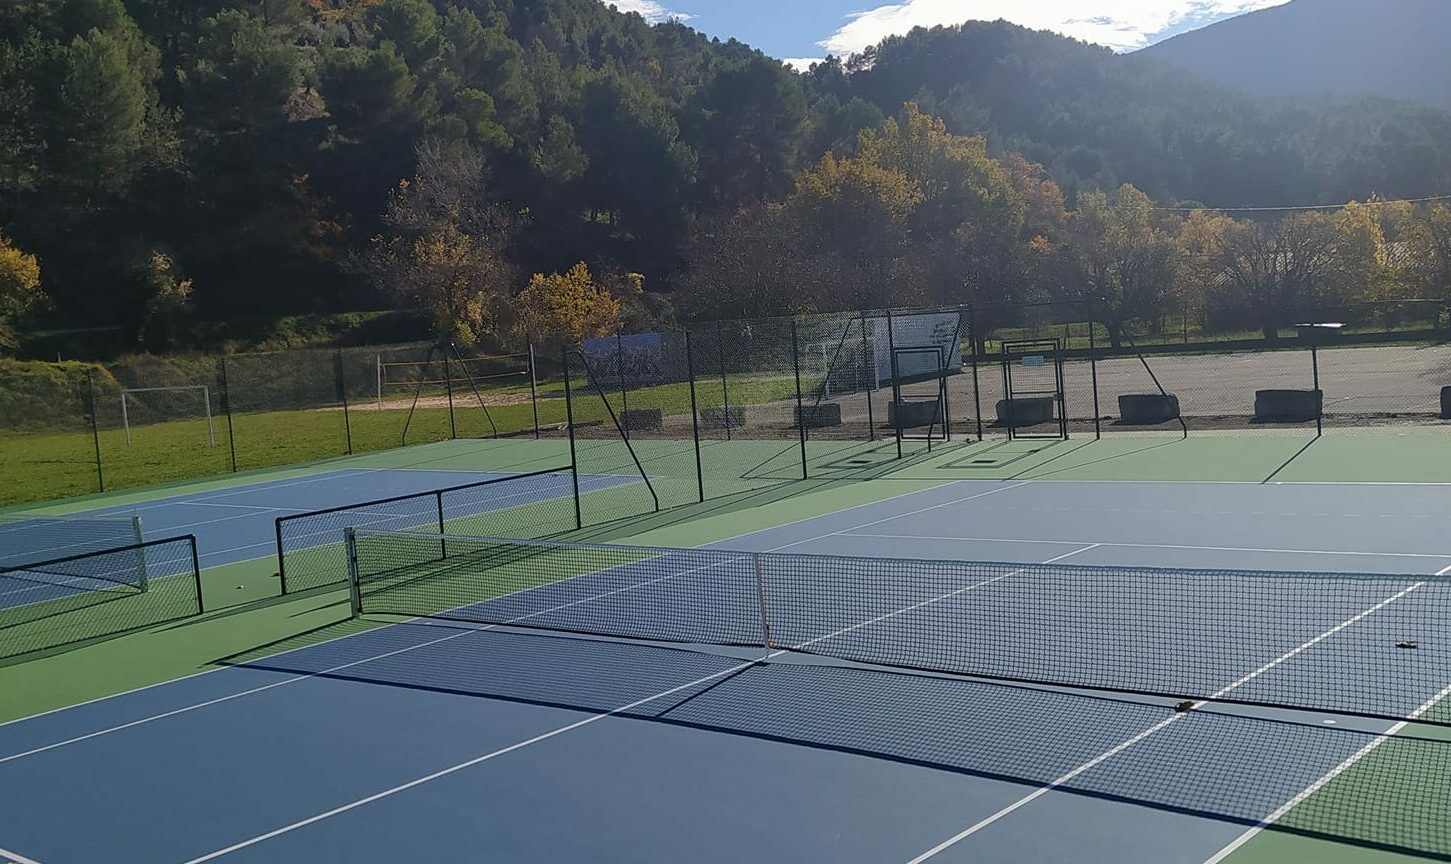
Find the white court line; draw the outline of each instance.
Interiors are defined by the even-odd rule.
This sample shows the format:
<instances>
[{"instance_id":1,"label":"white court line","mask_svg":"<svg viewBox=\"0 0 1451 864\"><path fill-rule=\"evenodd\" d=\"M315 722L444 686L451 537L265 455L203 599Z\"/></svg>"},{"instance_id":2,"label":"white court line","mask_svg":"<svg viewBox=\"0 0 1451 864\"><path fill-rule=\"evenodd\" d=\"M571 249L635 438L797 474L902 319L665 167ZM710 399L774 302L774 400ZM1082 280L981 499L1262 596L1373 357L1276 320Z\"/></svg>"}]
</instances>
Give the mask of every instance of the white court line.
<instances>
[{"instance_id":1,"label":"white court line","mask_svg":"<svg viewBox=\"0 0 1451 864\"><path fill-rule=\"evenodd\" d=\"M333 480L365 473L364 469L340 469L296 478L282 478L212 490L196 495L188 495L180 491L174 494L133 504L103 504L91 510L78 511L70 515L82 517L91 516L120 515L175 506L185 500L194 502L212 500L242 493L295 487ZM37 513L33 515L59 515L47 513Z\"/></svg>"},{"instance_id":2,"label":"white court line","mask_svg":"<svg viewBox=\"0 0 1451 864\"><path fill-rule=\"evenodd\" d=\"M1219 864L1267 828L1282 818L1299 805L1404 729L1441 701L1451 696L1451 684L1413 711L1410 720L1397 723L1382 733L1378 733L1373 740L1290 799L1206 860L1203 864Z\"/></svg>"},{"instance_id":3,"label":"white court line","mask_svg":"<svg viewBox=\"0 0 1451 864\"><path fill-rule=\"evenodd\" d=\"M882 518L860 525L852 526L828 533L784 544L765 551L773 552L837 536L850 535L853 531L886 523L898 519L916 515L952 505L968 502L1006 491L1021 488L1024 483L1016 483L1011 485L997 487L990 490L947 501L899 514Z\"/></svg>"},{"instance_id":4,"label":"white court line","mask_svg":"<svg viewBox=\"0 0 1451 864\"><path fill-rule=\"evenodd\" d=\"M1102 541L1094 545L1105 547L1200 551L1210 551L1283 554L1404 558L1443 560L1451 559L1451 554L1319 550L1185 545ZM848 536L899 541L924 540L938 542L966 542L1059 545L1077 545L1083 541L1059 540L938 536L932 535L904 535L865 533L854 532L846 532L844 536ZM1444 571L1435 575L1446 575Z\"/></svg>"},{"instance_id":5,"label":"white court line","mask_svg":"<svg viewBox=\"0 0 1451 864\"><path fill-rule=\"evenodd\" d=\"M996 481L954 480L924 489L915 490L855 505L830 513L806 517L775 525L742 533L733 537L700 544L692 548L700 548L723 542L738 539L830 517L868 507L959 485ZM0 723L0 728L140 693L185 681L226 671L235 667L221 666L103 696L69 705L62 706ZM296 652L305 651L336 642L357 637L363 634L347 634L272 655L267 655L269 659L275 659ZM372 632L384 630L386 626L377 628ZM357 469L361 471L375 469Z\"/></svg>"},{"instance_id":6,"label":"white court line","mask_svg":"<svg viewBox=\"0 0 1451 864\"><path fill-rule=\"evenodd\" d=\"M319 671L301 674L268 684L175 709L17 753L0 757L0 765L23 758L193 711L345 670L378 660L400 655L463 637L524 622L536 617L550 614L713 567L730 562L719 562L669 574L665 576L636 583L519 616L501 624L468 629L439 638L350 662ZM489 599L491 602L535 590L543 586L533 586ZM731 560L738 560L752 553L727 553L736 556ZM596 574L591 573L572 578L583 578Z\"/></svg>"},{"instance_id":7,"label":"white court line","mask_svg":"<svg viewBox=\"0 0 1451 864\"><path fill-rule=\"evenodd\" d=\"M195 507L209 507L254 510L273 512L283 512L300 513L311 512L303 509L266 505L253 505L227 504L202 501L180 501L176 504Z\"/></svg>"},{"instance_id":8,"label":"white court line","mask_svg":"<svg viewBox=\"0 0 1451 864\"><path fill-rule=\"evenodd\" d=\"M729 676L753 666L755 662L746 662L616 708L608 712L592 715L573 723L455 765L315 815L306 819L190 860L184 864L203 864L242 849L250 847L282 835L460 771L630 710L653 701L725 676Z\"/></svg>"},{"instance_id":9,"label":"white court line","mask_svg":"<svg viewBox=\"0 0 1451 864\"><path fill-rule=\"evenodd\" d=\"M0 848L0 864L40 864L40 862L4 848Z\"/></svg>"},{"instance_id":10,"label":"white court line","mask_svg":"<svg viewBox=\"0 0 1451 864\"><path fill-rule=\"evenodd\" d=\"M466 769L501 756L547 740L691 687L750 668L760 660L736 665L731 668L661 692L606 712L597 713L579 721L513 744L472 759L375 793L190 860L183 864L201 864L297 830ZM854 631L888 619L996 582L1029 569L1024 567L893 611L843 628L787 649L769 651L762 659L771 659ZM1051 564L1092 548L1087 546L1042 563ZM756 554L769 554L773 549L763 553L741 553L732 559L737 560Z\"/></svg>"},{"instance_id":11,"label":"white court line","mask_svg":"<svg viewBox=\"0 0 1451 864\"><path fill-rule=\"evenodd\" d=\"M10 761L87 740L149 723L158 720L186 713L201 708L210 706L257 693L263 692L324 675L330 674L370 662L374 660L382 659L425 647L473 633L482 632L476 628L459 633L455 633L437 640L432 640L413 646L358 660L322 671L300 675L280 681L205 701L186 706L170 711L148 716L132 721L92 732L19 753L0 757L0 764L4 764ZM598 596L585 598L553 608L534 613L507 623L515 623L539 615L547 614L577 605L617 594L625 590L632 590L637 587L641 587L660 580L650 580L650 581L615 590ZM0 727L19 722L78 707L84 705L91 704L128 694L122 693L109 696L72 706L67 706L25 718L20 718L4 723L0 723ZM206 670L181 679L149 685L126 692L134 693L162 686L166 684L197 677L233 667L223 667L219 669ZM350 634L296 649L292 651L302 651L333 642L354 637L361 634ZM765 550L767 552L774 552L805 541L796 541L796 542ZM719 550L726 553L739 556L752 554L753 553L734 550ZM672 578L694 572L694 570L689 570L673 574L666 578ZM288 651L269 656L273 659L293 652ZM824 515L801 520L798 520L802 522L808 521L812 518L825 518ZM774 530L776 526L772 528L750 533L761 533L766 530ZM511 592L514 594L533 589L522 589L518 592ZM996 491L1000 491L1004 488L1016 488L1014 487L999 487ZM864 504L850 509L857 509L868 505ZM496 600L512 595L501 595L501 598L491 598ZM902 497L916 493L904 493ZM490 626L482 629L494 629ZM981 497L981 495L969 496L972 497ZM739 536L749 536L747 533ZM931 490L918 490L922 492ZM837 514L824 514L828 516Z\"/></svg>"},{"instance_id":12,"label":"white court line","mask_svg":"<svg viewBox=\"0 0 1451 864\"><path fill-rule=\"evenodd\" d=\"M1173 715L1104 752L949 838L909 861L908 864L921 864L1072 780L1127 749L1188 716L1189 712L1185 711ZM1218 690L1205 700L1195 702L1190 710L1200 708L1209 701L1222 697L1330 637L1426 585L1423 580L1383 600Z\"/></svg>"}]
</instances>

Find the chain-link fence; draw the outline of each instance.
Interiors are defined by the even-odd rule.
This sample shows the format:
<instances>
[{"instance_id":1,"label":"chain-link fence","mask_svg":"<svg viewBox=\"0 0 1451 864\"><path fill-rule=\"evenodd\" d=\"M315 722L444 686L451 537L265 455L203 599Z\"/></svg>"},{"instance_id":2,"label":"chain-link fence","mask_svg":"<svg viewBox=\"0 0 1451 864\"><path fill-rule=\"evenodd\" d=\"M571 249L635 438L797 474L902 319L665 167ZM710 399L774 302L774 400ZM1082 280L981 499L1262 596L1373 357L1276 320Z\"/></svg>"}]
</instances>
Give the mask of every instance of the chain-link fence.
<instances>
[{"instance_id":1,"label":"chain-link fence","mask_svg":"<svg viewBox=\"0 0 1451 864\"><path fill-rule=\"evenodd\" d=\"M290 464L461 438L545 437L562 446L571 431L581 474L613 480L611 488L585 492L586 522L754 490L793 480L856 473L963 438L1291 431L1441 430L1451 417L1451 318L1444 301L1407 301L1305 311L1297 318L1318 327L1241 329L1205 311L1191 328L1178 319L1123 320L1102 300L1073 299L1033 304L869 311L695 324L682 331L611 335L569 348L488 355L434 343L225 356L135 357L102 366L0 361L0 468L11 482L0 487L0 505Z\"/></svg>"},{"instance_id":2,"label":"chain-link fence","mask_svg":"<svg viewBox=\"0 0 1451 864\"><path fill-rule=\"evenodd\" d=\"M420 343L411 345L226 355L134 356L101 365L0 360L0 473L10 481L0 487L0 506L287 465L459 438L496 438L539 435L542 423L563 423L562 392L556 408L539 406L540 382L531 351L502 356L484 356L453 346Z\"/></svg>"}]
</instances>

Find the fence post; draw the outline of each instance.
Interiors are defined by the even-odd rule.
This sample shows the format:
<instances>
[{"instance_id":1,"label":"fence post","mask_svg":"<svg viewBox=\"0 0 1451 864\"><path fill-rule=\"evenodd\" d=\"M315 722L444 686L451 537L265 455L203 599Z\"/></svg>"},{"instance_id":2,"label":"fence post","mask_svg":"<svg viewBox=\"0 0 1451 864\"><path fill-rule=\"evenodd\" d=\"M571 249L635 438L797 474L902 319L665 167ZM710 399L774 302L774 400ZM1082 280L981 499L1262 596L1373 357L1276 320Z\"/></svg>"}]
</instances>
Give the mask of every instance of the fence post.
<instances>
[{"instance_id":1,"label":"fence post","mask_svg":"<svg viewBox=\"0 0 1451 864\"><path fill-rule=\"evenodd\" d=\"M719 367L725 415L725 425L727 441L732 441L732 428L728 386L726 370L725 351L720 338L719 329L717 329L716 345L719 358Z\"/></svg>"},{"instance_id":2,"label":"fence post","mask_svg":"<svg viewBox=\"0 0 1451 864\"><path fill-rule=\"evenodd\" d=\"M99 439L97 403L92 370L88 368L86 372L88 400L88 409L93 441L99 492L105 492L102 453Z\"/></svg>"},{"instance_id":3,"label":"fence post","mask_svg":"<svg viewBox=\"0 0 1451 864\"><path fill-rule=\"evenodd\" d=\"M1091 371L1094 420L1095 440L1101 440L1102 436L1099 386L1096 362L1096 340L1093 307L1093 300L1090 296L1086 301L1086 310L1088 318L1089 332L1089 356Z\"/></svg>"},{"instance_id":4,"label":"fence post","mask_svg":"<svg viewBox=\"0 0 1451 864\"><path fill-rule=\"evenodd\" d=\"M618 328L616 333L617 353L617 371L619 376L622 400L622 412L629 411L628 398L628 383L626 375L626 367L622 333ZM627 438L629 431L627 424L622 430Z\"/></svg>"},{"instance_id":5,"label":"fence post","mask_svg":"<svg viewBox=\"0 0 1451 864\"><path fill-rule=\"evenodd\" d=\"M346 383L342 353L340 348L335 350L335 379L337 396L342 405L345 431L346 455L353 455L353 446L351 434L350 415L350 408L346 390Z\"/></svg>"},{"instance_id":6,"label":"fence post","mask_svg":"<svg viewBox=\"0 0 1451 864\"><path fill-rule=\"evenodd\" d=\"M691 334L688 328L684 330L686 361L686 369L688 378L692 418L692 423L699 501L703 503L706 499L703 480L703 469L701 449L695 375L693 361L693 352Z\"/></svg>"},{"instance_id":7,"label":"fence post","mask_svg":"<svg viewBox=\"0 0 1451 864\"><path fill-rule=\"evenodd\" d=\"M1324 404L1323 395L1320 391L1320 385L1318 363L1318 348L1317 343L1318 333L1312 330L1310 334L1312 366L1312 376L1313 390L1317 398L1318 403L1316 420L1317 432L1317 438L1323 436L1323 422Z\"/></svg>"},{"instance_id":8,"label":"fence post","mask_svg":"<svg viewBox=\"0 0 1451 864\"><path fill-rule=\"evenodd\" d=\"M889 406L889 416L893 425L896 442L897 458L901 459L903 455L902 419L900 415L900 384L898 359L895 348L894 329L891 307L885 309L890 357L890 369L892 380L892 400Z\"/></svg>"},{"instance_id":9,"label":"fence post","mask_svg":"<svg viewBox=\"0 0 1451 864\"><path fill-rule=\"evenodd\" d=\"M860 318L861 324L864 372L868 376L866 381L867 407L869 442L876 441L873 402L873 397L876 390L876 363L875 358L870 350L867 329L867 318L866 313L862 312Z\"/></svg>"},{"instance_id":10,"label":"fence post","mask_svg":"<svg viewBox=\"0 0 1451 864\"><path fill-rule=\"evenodd\" d=\"M980 337L978 329L979 325L975 305L969 303L968 307L969 323L969 345L971 349L971 364L977 439L980 444L984 439L984 429L982 417L982 408L978 359L980 342L985 346L985 340Z\"/></svg>"},{"instance_id":11,"label":"fence post","mask_svg":"<svg viewBox=\"0 0 1451 864\"><path fill-rule=\"evenodd\" d=\"M576 525L577 530L583 527L574 419L572 407L571 379L569 369L568 344L561 349L563 379L566 403L566 422L570 452L570 463Z\"/></svg>"},{"instance_id":12,"label":"fence post","mask_svg":"<svg viewBox=\"0 0 1451 864\"><path fill-rule=\"evenodd\" d=\"M541 436L540 428L536 361L533 343L530 340L527 344L528 361L530 381L531 401L534 429L534 436L537 441Z\"/></svg>"},{"instance_id":13,"label":"fence post","mask_svg":"<svg viewBox=\"0 0 1451 864\"><path fill-rule=\"evenodd\" d=\"M800 352L797 321L794 315L790 320L790 328L792 343L793 368L795 381L797 410L797 423L800 445L802 473L802 480L809 479L807 452L807 419L805 415L801 382L800 361Z\"/></svg>"},{"instance_id":14,"label":"fence post","mask_svg":"<svg viewBox=\"0 0 1451 864\"><path fill-rule=\"evenodd\" d=\"M457 440L457 432L452 388L451 383L452 372L448 348L444 348L444 365L446 394L450 427L450 440Z\"/></svg>"}]
</instances>

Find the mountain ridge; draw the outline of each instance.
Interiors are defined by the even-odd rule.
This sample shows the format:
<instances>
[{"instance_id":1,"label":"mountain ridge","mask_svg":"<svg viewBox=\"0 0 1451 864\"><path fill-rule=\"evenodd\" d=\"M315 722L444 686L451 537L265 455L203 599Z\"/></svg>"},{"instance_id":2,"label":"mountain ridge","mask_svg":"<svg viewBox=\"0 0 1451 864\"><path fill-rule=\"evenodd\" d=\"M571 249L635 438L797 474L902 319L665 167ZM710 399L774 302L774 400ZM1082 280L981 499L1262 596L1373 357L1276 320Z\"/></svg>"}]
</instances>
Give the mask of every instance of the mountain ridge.
<instances>
[{"instance_id":1,"label":"mountain ridge","mask_svg":"<svg viewBox=\"0 0 1451 864\"><path fill-rule=\"evenodd\" d=\"M1451 110L1451 52L1444 51L1444 34L1451 29L1451 4L1440 0L1295 0L1284 5L1247 13L1157 42L1134 53L1179 67L1203 79L1256 96L1282 99L1375 96Z\"/></svg>"}]
</instances>

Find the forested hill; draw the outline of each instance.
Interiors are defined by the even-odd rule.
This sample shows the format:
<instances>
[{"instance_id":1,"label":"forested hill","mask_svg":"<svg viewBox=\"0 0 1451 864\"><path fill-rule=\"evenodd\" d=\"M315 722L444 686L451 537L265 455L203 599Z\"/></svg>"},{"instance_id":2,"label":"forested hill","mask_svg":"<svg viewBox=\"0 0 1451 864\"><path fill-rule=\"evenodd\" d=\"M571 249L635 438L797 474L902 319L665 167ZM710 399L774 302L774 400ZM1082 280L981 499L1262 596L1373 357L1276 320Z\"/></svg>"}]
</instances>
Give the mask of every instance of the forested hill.
<instances>
[{"instance_id":1,"label":"forested hill","mask_svg":"<svg viewBox=\"0 0 1451 864\"><path fill-rule=\"evenodd\" d=\"M1000 23L915 31L846 61L828 61L802 76L740 43L708 39L677 22L653 26L592 0L12 0L0 5L0 235L38 261L50 311L31 312L32 325L138 324L158 303L186 301L204 319L379 307L406 300L407 286L383 293L376 238L408 232L441 213L468 235L450 254L486 240L504 251L497 277L517 293L533 272L560 272L582 260L598 271L643 274L646 287L669 291L683 285L694 240L716 216L787 199L802 172L829 150L851 156L861 131L878 127L911 99L961 135L983 134L995 155L1018 151L1042 165L1070 194L1132 182L1161 202L1194 200L1216 205L1334 201L1451 189L1451 118L1390 103L1285 108L1256 102L1149 61ZM430 262L419 245L412 252L416 267L479 269L469 258Z\"/></svg>"},{"instance_id":2,"label":"forested hill","mask_svg":"<svg viewBox=\"0 0 1451 864\"><path fill-rule=\"evenodd\" d=\"M1213 206L1278 205L1343 201L1370 195L1414 197L1451 186L1451 115L1389 102L1308 102L1292 105L1262 101L1207 83L1143 55L1124 56L1048 33L1036 32L1001 23L921 30L883 42L853 63L862 70L851 76L849 90L885 108L915 98L925 109L946 118L955 132L987 134L997 149L1013 149L1044 165L1069 189L1133 183L1161 201L1192 200Z\"/></svg>"},{"instance_id":3,"label":"forested hill","mask_svg":"<svg viewBox=\"0 0 1451 864\"><path fill-rule=\"evenodd\" d=\"M1446 33L1451 30L1451 4L1441 0L1298 0L1234 18L1163 41L1141 53L1176 65L1209 80L1256 95L1276 97L1379 96L1451 110L1451 52L1446 51Z\"/></svg>"}]
</instances>

